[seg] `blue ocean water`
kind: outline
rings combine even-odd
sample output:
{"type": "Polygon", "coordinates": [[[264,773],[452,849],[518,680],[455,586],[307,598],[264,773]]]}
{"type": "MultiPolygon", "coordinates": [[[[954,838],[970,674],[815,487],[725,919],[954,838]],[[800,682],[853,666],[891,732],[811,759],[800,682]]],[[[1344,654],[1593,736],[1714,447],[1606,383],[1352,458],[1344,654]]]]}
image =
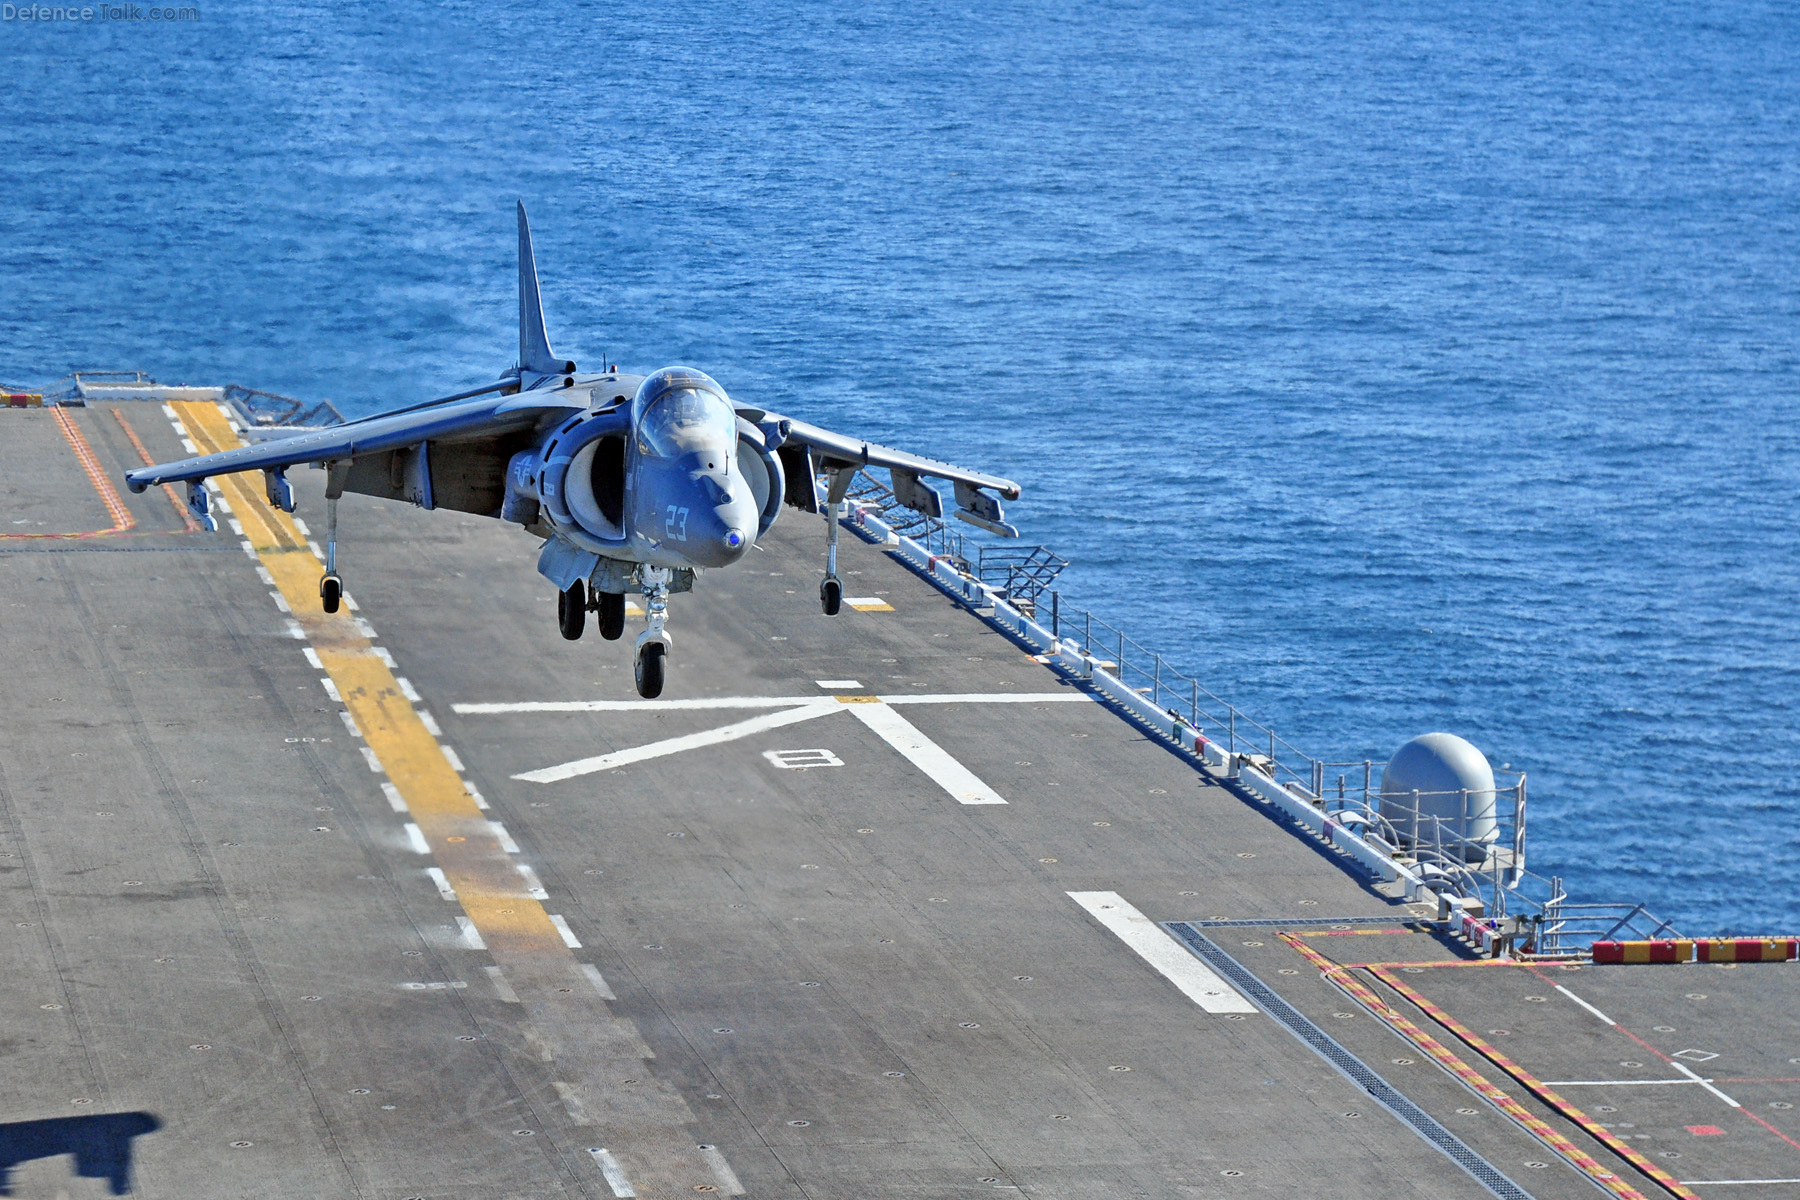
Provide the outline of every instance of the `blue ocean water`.
{"type": "Polygon", "coordinates": [[[211,5],[188,21],[0,22],[0,380],[41,383],[76,367],[143,367],[165,381],[239,382],[366,412],[492,379],[514,348],[512,199],[532,207],[555,347],[584,362],[703,366],[738,396],[1023,480],[1018,523],[1072,560],[1064,595],[1116,619],[1300,746],[1333,759],[1385,758],[1409,735],[1446,728],[1532,775],[1534,867],[1563,874],[1579,900],[1642,900],[1692,933],[1800,929],[1800,631],[1800,387],[1800,13],[1786,5],[1370,3],[872,3],[211,5]]]}

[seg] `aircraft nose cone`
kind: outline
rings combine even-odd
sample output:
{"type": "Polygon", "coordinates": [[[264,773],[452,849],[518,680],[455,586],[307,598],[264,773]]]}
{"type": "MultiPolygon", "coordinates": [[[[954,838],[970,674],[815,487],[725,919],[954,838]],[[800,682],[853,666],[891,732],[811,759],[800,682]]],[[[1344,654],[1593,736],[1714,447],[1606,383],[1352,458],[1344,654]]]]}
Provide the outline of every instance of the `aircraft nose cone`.
{"type": "Polygon", "coordinates": [[[750,539],[743,530],[734,526],[726,528],[717,540],[715,551],[718,560],[715,565],[723,566],[737,561],[749,549],[750,539]]]}

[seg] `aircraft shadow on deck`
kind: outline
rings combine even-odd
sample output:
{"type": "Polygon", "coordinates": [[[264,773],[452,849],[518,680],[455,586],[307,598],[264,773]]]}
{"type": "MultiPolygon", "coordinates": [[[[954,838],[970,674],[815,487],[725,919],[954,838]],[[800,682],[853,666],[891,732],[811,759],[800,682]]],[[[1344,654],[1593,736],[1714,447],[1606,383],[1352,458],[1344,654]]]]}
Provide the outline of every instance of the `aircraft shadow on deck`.
{"type": "Polygon", "coordinates": [[[0,1124],[0,1196],[12,1196],[12,1171],[18,1164],[35,1159],[73,1154],[77,1176],[108,1180],[113,1196],[130,1193],[133,1138],[159,1129],[163,1123],[155,1116],[144,1111],[51,1118],[0,1124]]]}

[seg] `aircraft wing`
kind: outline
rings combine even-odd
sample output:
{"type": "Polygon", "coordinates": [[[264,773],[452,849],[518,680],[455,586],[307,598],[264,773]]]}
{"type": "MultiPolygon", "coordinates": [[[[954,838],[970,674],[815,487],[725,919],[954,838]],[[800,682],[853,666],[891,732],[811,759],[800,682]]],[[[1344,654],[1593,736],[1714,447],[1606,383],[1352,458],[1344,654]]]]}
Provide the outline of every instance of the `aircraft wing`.
{"type": "MultiPolygon", "coordinates": [[[[1016,482],[843,435],[811,424],[770,413],[766,417],[786,432],[780,449],[790,482],[799,477],[811,481],[813,464],[833,475],[833,500],[841,499],[852,467],[871,466],[889,470],[895,495],[901,504],[935,518],[943,517],[941,498],[935,490],[921,483],[921,477],[940,478],[953,482],[957,505],[954,516],[1004,536],[1018,536],[1018,531],[1005,521],[999,498],[1017,499],[1021,488],[1016,482]],[[813,462],[801,463],[802,456],[813,462]]],[[[789,502],[812,511],[817,503],[807,504],[805,496],[795,497],[790,486],[789,502]]]]}
{"type": "Polygon", "coordinates": [[[158,484],[201,481],[211,476],[260,469],[274,474],[297,464],[342,463],[345,490],[489,515],[498,511],[504,488],[504,470],[512,452],[530,445],[534,430],[547,412],[562,413],[572,404],[585,408],[585,392],[580,403],[547,389],[539,402],[537,393],[455,398],[207,455],[127,471],[126,484],[136,493],[158,484]]]}

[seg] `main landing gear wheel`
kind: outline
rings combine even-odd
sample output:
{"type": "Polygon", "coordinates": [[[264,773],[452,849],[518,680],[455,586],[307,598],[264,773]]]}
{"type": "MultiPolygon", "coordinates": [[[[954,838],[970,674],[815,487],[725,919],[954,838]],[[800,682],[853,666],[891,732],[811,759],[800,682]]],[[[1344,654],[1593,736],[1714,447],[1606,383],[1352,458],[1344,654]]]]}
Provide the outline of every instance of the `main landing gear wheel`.
{"type": "Polygon", "coordinates": [[[842,583],[837,578],[829,576],[822,581],[820,595],[822,610],[825,615],[834,616],[840,612],[842,600],[842,583]]]}
{"type": "Polygon", "coordinates": [[[617,640],[622,636],[625,626],[626,610],[625,595],[601,592],[598,594],[599,627],[601,635],[605,640],[617,640]]]}
{"type": "Polygon", "coordinates": [[[587,600],[585,586],[579,578],[566,590],[560,593],[558,599],[558,623],[562,637],[571,641],[580,639],[584,629],[587,600]]]}
{"type": "Polygon", "coordinates": [[[329,573],[322,577],[320,585],[320,595],[324,612],[330,614],[338,612],[343,592],[341,578],[335,574],[329,573]]]}
{"type": "Polygon", "coordinates": [[[660,696],[664,685],[666,658],[666,647],[659,641],[648,641],[638,648],[635,667],[636,685],[640,696],[646,699],[654,699],[660,696]]]}

